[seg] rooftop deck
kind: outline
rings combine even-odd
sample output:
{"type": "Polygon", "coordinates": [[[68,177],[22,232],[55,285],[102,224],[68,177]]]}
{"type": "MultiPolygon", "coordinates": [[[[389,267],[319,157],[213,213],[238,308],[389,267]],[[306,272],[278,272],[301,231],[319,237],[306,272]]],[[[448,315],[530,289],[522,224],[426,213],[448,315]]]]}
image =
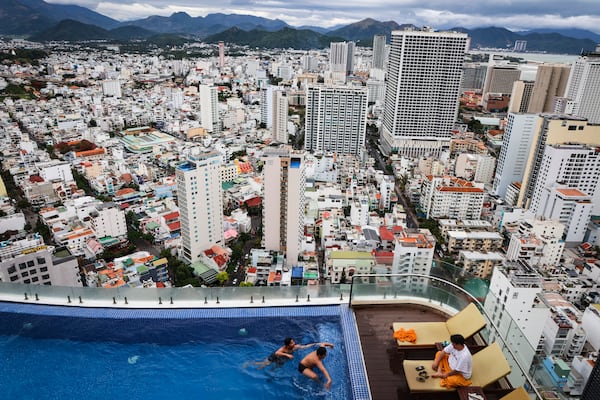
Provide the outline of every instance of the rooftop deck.
{"type": "MultiPolygon", "coordinates": [[[[393,305],[379,305],[357,306],[353,307],[355,314],[364,357],[370,387],[373,400],[404,400],[411,399],[406,381],[402,364],[403,357],[410,359],[434,359],[435,349],[398,351],[395,338],[393,340],[392,322],[428,322],[445,321],[448,317],[441,312],[425,306],[412,304],[395,304],[393,305]]],[[[458,400],[459,398],[456,392],[448,392],[430,394],[419,394],[418,398],[422,400],[436,399],[458,400]]],[[[511,390],[498,388],[485,388],[486,400],[497,400],[511,390]]],[[[471,339],[467,344],[472,348],[477,348],[476,343],[471,339]]]]}

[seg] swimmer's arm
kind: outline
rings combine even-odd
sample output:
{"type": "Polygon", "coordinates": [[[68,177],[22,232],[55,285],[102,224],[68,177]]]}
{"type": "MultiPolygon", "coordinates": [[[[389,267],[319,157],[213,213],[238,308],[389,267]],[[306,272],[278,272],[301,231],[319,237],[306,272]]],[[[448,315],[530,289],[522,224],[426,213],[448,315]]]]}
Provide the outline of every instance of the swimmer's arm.
{"type": "Polygon", "coordinates": [[[321,371],[327,380],[325,384],[325,386],[328,390],[331,387],[332,381],[330,376],[327,370],[323,364],[323,363],[319,361],[317,364],[318,367],[321,371]]]}
{"type": "Polygon", "coordinates": [[[301,344],[296,345],[296,349],[300,349],[318,346],[319,347],[326,347],[333,348],[334,346],[333,344],[326,342],[317,342],[313,343],[305,344],[299,345],[301,344]]]}
{"type": "Polygon", "coordinates": [[[275,352],[276,357],[277,356],[282,357],[286,357],[290,359],[293,359],[293,355],[285,351],[285,346],[284,346],[280,348],[275,352]]]}

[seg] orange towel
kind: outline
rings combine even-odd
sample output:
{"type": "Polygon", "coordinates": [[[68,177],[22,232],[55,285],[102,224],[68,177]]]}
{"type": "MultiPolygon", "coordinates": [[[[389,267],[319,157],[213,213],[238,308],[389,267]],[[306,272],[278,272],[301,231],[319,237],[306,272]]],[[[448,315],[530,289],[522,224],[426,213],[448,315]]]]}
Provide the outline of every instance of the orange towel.
{"type": "MultiPolygon", "coordinates": [[[[445,387],[449,389],[466,386],[470,386],[472,383],[472,381],[467,379],[461,374],[457,374],[455,375],[451,375],[446,378],[442,378],[440,382],[440,386],[445,387]]],[[[443,373],[447,372],[451,370],[448,359],[449,354],[445,354],[445,357],[441,359],[438,370],[443,373]]],[[[439,352],[435,354],[437,358],[439,352]]]]}
{"type": "Polygon", "coordinates": [[[409,329],[405,330],[404,328],[400,328],[400,329],[394,332],[393,337],[398,340],[408,342],[415,343],[417,339],[416,333],[415,333],[414,329],[409,329]]]}

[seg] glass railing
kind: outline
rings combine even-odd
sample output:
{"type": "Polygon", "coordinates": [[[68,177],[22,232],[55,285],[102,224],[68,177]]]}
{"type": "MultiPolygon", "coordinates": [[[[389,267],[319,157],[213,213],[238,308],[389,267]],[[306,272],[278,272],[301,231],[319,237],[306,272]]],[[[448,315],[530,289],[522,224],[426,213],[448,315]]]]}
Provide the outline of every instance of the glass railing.
{"type": "Polygon", "coordinates": [[[43,285],[19,284],[0,282],[0,301],[4,301],[72,306],[145,308],[164,307],[184,308],[189,307],[214,307],[273,306],[291,306],[317,304],[317,305],[348,303],[350,285],[281,286],[272,286],[185,288],[140,288],[122,287],[109,289],[103,288],[47,286],[43,285]]]}

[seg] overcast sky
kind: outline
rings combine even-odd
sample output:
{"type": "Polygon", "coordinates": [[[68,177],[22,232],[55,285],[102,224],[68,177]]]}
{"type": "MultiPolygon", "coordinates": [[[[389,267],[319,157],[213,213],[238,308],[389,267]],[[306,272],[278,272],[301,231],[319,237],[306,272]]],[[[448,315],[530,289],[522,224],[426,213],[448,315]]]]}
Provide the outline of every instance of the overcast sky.
{"type": "Polygon", "coordinates": [[[309,25],[325,27],[352,23],[368,17],[381,21],[392,20],[400,24],[411,23],[418,26],[427,25],[437,29],[460,26],[468,28],[494,26],[504,27],[513,30],[526,30],[536,28],[577,28],[586,29],[600,34],[600,0],[473,0],[469,1],[445,0],[139,0],[45,0],[50,3],[71,4],[81,5],[102,14],[121,21],[144,18],[151,15],[168,16],[175,12],[183,11],[194,17],[218,12],[228,14],[248,14],[274,19],[278,18],[293,26],[309,25]]]}

